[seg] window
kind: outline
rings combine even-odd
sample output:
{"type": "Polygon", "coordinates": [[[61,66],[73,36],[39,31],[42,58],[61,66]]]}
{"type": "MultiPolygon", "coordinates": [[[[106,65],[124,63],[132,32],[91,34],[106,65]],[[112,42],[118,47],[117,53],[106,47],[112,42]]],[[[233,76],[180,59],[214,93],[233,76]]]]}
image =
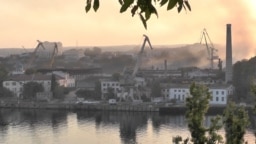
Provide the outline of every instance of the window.
{"type": "Polygon", "coordinates": [[[112,87],[113,86],[116,84],[112,83],[112,87]]]}
{"type": "Polygon", "coordinates": [[[222,91],[222,95],[224,95],[224,91],[222,91]]]}
{"type": "Polygon", "coordinates": [[[181,90],[178,90],[178,92],[181,92],[181,90]]]}
{"type": "Polygon", "coordinates": [[[219,97],[216,97],[216,101],[220,100],[219,99],[219,97]]]}
{"type": "Polygon", "coordinates": [[[9,82],[6,82],[5,85],[8,86],[9,86],[9,82]]]}
{"type": "Polygon", "coordinates": [[[182,98],[184,102],[185,99],[185,96],[183,94],[182,98]]]}
{"type": "Polygon", "coordinates": [[[222,101],[224,101],[224,97],[222,97],[222,101]]]}
{"type": "Polygon", "coordinates": [[[16,85],[16,82],[12,82],[12,85],[16,85]]]}
{"type": "Polygon", "coordinates": [[[220,94],[218,93],[220,92],[216,91],[216,95],[220,94]]]}
{"type": "Polygon", "coordinates": [[[106,86],[105,82],[104,84],[103,82],[103,86],[106,86]]]}
{"type": "Polygon", "coordinates": [[[176,99],[176,94],[174,94],[174,99],[176,99]]]}
{"type": "Polygon", "coordinates": [[[182,91],[185,92],[185,90],[182,91]]]}
{"type": "Polygon", "coordinates": [[[173,91],[176,92],[176,89],[173,91]]]}

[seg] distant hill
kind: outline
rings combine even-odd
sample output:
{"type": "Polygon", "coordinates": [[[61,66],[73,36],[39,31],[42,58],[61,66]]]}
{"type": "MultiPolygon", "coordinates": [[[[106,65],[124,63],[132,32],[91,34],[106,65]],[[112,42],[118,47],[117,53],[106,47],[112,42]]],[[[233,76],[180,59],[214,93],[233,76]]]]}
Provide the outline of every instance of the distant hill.
{"type": "Polygon", "coordinates": [[[26,50],[22,48],[3,48],[1,49],[0,50],[0,57],[6,57],[11,55],[15,55],[25,53],[31,52],[34,50],[32,49],[26,49],[26,50]]]}

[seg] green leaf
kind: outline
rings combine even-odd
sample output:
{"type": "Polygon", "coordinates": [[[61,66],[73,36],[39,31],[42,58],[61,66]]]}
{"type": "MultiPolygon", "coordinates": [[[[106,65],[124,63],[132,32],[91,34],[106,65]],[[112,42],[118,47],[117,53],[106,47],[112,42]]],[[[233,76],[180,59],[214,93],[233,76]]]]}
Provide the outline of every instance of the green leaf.
{"type": "Polygon", "coordinates": [[[183,5],[183,0],[178,0],[178,12],[179,14],[182,9],[183,5]]]}
{"type": "Polygon", "coordinates": [[[133,0],[125,0],[123,5],[122,6],[120,10],[120,13],[125,12],[130,5],[135,1],[133,0]]]}
{"type": "Polygon", "coordinates": [[[191,7],[188,1],[184,1],[186,6],[189,10],[190,11],[191,11],[191,7]]]}
{"type": "Polygon", "coordinates": [[[123,5],[123,0],[119,0],[120,5],[123,5]]]}
{"type": "Polygon", "coordinates": [[[134,16],[136,11],[137,11],[138,7],[136,4],[132,9],[131,11],[132,15],[132,18],[134,16]]]}
{"type": "Polygon", "coordinates": [[[157,14],[156,15],[158,18],[158,14],[156,8],[152,5],[150,5],[150,9],[151,13],[157,14]]]}
{"type": "Polygon", "coordinates": [[[149,9],[148,8],[145,12],[145,17],[147,21],[150,17],[151,15],[151,13],[149,9]]]}
{"type": "Polygon", "coordinates": [[[178,0],[169,0],[168,7],[167,5],[167,10],[169,10],[173,9],[176,4],[177,4],[178,0]]]}
{"type": "Polygon", "coordinates": [[[142,15],[143,14],[139,13],[140,18],[143,24],[145,29],[147,29],[147,26],[146,21],[142,15]]]}
{"type": "Polygon", "coordinates": [[[91,6],[91,4],[87,4],[85,8],[86,12],[86,13],[90,10],[91,6]]]}
{"type": "Polygon", "coordinates": [[[94,0],[93,7],[94,11],[96,12],[98,10],[99,6],[99,0],[94,0]]]}
{"type": "Polygon", "coordinates": [[[87,0],[86,6],[85,9],[86,13],[90,10],[91,6],[91,0],[87,0]]]}
{"type": "Polygon", "coordinates": [[[169,0],[163,0],[160,2],[160,6],[161,6],[165,5],[168,1],[169,0]]]}

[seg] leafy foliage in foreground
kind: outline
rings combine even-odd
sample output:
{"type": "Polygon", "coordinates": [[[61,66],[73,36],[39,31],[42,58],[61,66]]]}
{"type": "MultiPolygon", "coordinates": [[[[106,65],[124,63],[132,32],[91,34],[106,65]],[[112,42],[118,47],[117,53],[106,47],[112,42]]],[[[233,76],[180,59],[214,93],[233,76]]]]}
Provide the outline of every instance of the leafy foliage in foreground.
{"type": "Polygon", "coordinates": [[[181,143],[188,144],[191,142],[194,144],[205,144],[205,143],[209,144],[224,143],[221,135],[217,134],[218,130],[222,129],[222,123],[225,125],[224,127],[226,132],[226,144],[240,144],[244,143],[244,136],[246,129],[249,124],[249,117],[247,112],[244,107],[237,106],[232,102],[230,102],[224,112],[222,117],[218,116],[212,119],[211,120],[211,124],[209,128],[204,127],[204,117],[208,109],[211,96],[206,87],[202,85],[192,84],[190,90],[191,97],[187,98],[186,103],[187,110],[186,113],[186,117],[188,124],[189,130],[191,134],[191,139],[187,138],[183,141],[182,136],[177,136],[173,138],[173,143],[177,144],[181,143]],[[221,119],[223,120],[221,124],[221,119]]]}
{"type": "Polygon", "coordinates": [[[244,142],[244,138],[243,138],[247,127],[249,124],[249,117],[247,112],[246,112],[244,107],[238,107],[233,103],[229,103],[228,107],[225,109],[223,123],[224,121],[225,126],[226,136],[226,143],[229,144],[241,144],[244,142]]]}
{"type": "MultiPolygon", "coordinates": [[[[136,14],[138,14],[143,24],[145,29],[147,29],[147,22],[150,18],[152,14],[155,14],[158,18],[158,13],[156,8],[155,5],[159,4],[161,7],[165,5],[167,5],[167,10],[172,10],[176,5],[177,7],[178,12],[181,12],[182,9],[187,9],[190,11],[191,11],[191,7],[188,1],[189,0],[119,0],[120,6],[121,4],[120,13],[126,12],[128,8],[131,9],[131,13],[133,17],[136,14]]],[[[92,6],[95,12],[98,10],[98,9],[100,5],[100,0],[87,0],[86,2],[85,11],[87,12],[91,11],[90,10],[92,6]]]]}

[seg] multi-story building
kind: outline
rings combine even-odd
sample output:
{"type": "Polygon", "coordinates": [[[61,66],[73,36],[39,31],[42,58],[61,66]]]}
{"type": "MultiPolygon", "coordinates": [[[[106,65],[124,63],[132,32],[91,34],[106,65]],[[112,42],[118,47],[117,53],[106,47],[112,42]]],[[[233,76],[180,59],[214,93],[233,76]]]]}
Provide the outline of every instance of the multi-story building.
{"type": "MultiPolygon", "coordinates": [[[[190,85],[188,84],[166,84],[162,90],[162,94],[166,100],[175,100],[179,102],[185,102],[186,98],[189,96],[191,96],[189,91],[190,85]]],[[[210,94],[211,92],[212,98],[210,101],[210,104],[215,105],[215,104],[219,104],[223,105],[227,104],[228,98],[229,96],[233,94],[234,88],[232,85],[211,85],[208,87],[209,89],[210,94]]]]}
{"type": "MultiPolygon", "coordinates": [[[[3,81],[3,87],[7,88],[8,89],[13,92],[16,97],[21,97],[22,95],[24,83],[25,84],[29,82],[34,82],[42,84],[43,88],[44,88],[44,92],[50,92],[51,90],[51,82],[52,76],[50,75],[44,75],[40,74],[28,75],[23,74],[21,75],[14,75],[10,76],[7,80],[3,81]]],[[[60,77],[56,77],[56,81],[59,83],[64,79],[60,77]]]]}
{"type": "Polygon", "coordinates": [[[116,95],[121,89],[119,81],[107,80],[101,80],[101,89],[102,97],[104,97],[104,95],[108,93],[108,89],[111,88],[109,89],[113,89],[113,91],[116,95]]]}

